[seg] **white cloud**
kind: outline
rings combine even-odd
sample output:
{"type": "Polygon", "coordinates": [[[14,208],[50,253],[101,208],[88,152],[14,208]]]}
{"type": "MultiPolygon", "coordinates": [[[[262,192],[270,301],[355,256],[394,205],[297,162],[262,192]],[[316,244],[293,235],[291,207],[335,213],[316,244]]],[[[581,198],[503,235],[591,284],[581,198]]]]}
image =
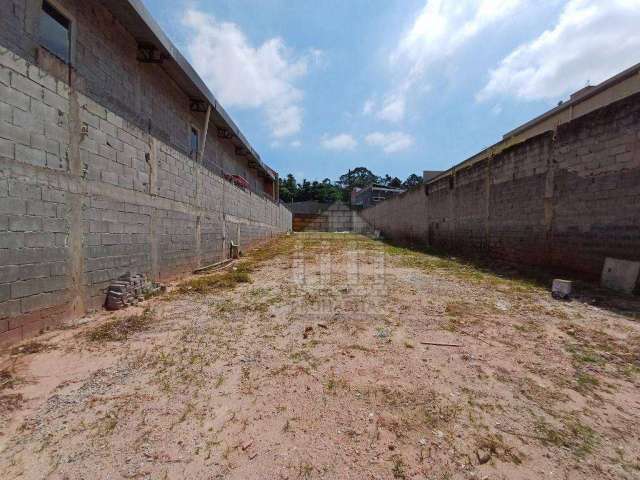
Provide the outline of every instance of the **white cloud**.
{"type": "MultiPolygon", "coordinates": [[[[218,98],[225,106],[242,108],[258,108],[263,110],[274,137],[280,138],[292,135],[301,130],[303,111],[300,105],[303,97],[302,91],[295,85],[296,81],[307,74],[309,60],[307,56],[295,58],[280,38],[273,38],[256,47],[252,46],[244,34],[236,24],[227,22],[219,22],[214,17],[193,9],[188,9],[183,18],[183,23],[191,33],[188,40],[187,49],[194,66],[218,98]]],[[[313,50],[310,55],[315,62],[321,55],[319,50],[313,50]]]]}
{"type": "Polygon", "coordinates": [[[408,149],[414,144],[414,140],[412,136],[402,132],[393,132],[387,133],[375,132],[366,136],[365,140],[369,145],[381,147],[385,153],[394,153],[408,149]]]}
{"type": "Polygon", "coordinates": [[[404,119],[406,107],[406,92],[395,92],[397,93],[390,94],[384,101],[380,110],[376,113],[376,117],[385,120],[392,122],[398,122],[404,119]]]}
{"type": "Polygon", "coordinates": [[[301,147],[302,144],[300,140],[295,140],[289,143],[292,148],[297,148],[301,147]]]}
{"type": "Polygon", "coordinates": [[[365,101],[362,111],[363,115],[369,115],[373,112],[376,107],[376,103],[374,99],[370,98],[365,101]]]}
{"type": "Polygon", "coordinates": [[[339,134],[331,137],[326,136],[322,139],[321,144],[325,149],[337,151],[348,150],[353,150],[357,146],[358,142],[354,139],[352,135],[346,134],[339,134]]]}
{"type": "Polygon", "coordinates": [[[417,74],[436,61],[450,56],[463,45],[491,25],[507,17],[518,7],[522,4],[524,0],[461,0],[454,2],[447,0],[428,0],[425,6],[409,30],[404,36],[392,58],[405,56],[414,61],[412,73],[417,74]]]}
{"type": "Polygon", "coordinates": [[[511,95],[524,100],[554,99],[584,87],[587,83],[596,84],[637,62],[640,49],[640,0],[569,0],[555,26],[532,41],[518,47],[502,61],[496,69],[490,72],[490,80],[476,97],[481,101],[500,95],[511,95]]]}
{"type": "Polygon", "coordinates": [[[428,91],[429,87],[424,78],[439,62],[451,60],[451,56],[486,29],[511,15],[525,0],[428,0],[414,21],[411,27],[403,36],[390,56],[390,62],[393,68],[400,73],[398,85],[387,94],[376,117],[396,123],[401,121],[405,116],[408,99],[416,90],[428,91]]]}

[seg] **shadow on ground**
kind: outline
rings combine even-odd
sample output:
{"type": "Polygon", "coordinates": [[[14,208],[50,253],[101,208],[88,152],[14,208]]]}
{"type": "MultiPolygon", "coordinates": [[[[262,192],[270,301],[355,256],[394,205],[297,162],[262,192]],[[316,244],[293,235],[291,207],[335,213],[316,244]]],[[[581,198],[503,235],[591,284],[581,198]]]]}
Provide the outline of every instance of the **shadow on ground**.
{"type": "Polygon", "coordinates": [[[527,284],[551,291],[552,282],[554,278],[561,278],[573,281],[573,294],[569,302],[573,301],[595,306],[636,321],[640,321],[640,296],[620,293],[601,287],[596,281],[587,278],[578,272],[560,269],[547,269],[537,266],[531,266],[517,265],[494,259],[484,255],[473,255],[462,251],[451,252],[410,242],[404,242],[385,239],[381,242],[391,248],[404,248],[446,261],[453,261],[483,273],[527,284]]]}

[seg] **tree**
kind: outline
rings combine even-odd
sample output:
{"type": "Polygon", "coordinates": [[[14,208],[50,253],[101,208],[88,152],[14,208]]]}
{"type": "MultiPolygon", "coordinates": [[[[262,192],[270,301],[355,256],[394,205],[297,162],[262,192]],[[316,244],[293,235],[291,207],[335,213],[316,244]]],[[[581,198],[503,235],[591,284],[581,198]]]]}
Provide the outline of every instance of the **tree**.
{"type": "Polygon", "coordinates": [[[315,181],[311,182],[307,179],[303,179],[302,183],[298,184],[295,178],[292,174],[288,174],[286,179],[280,179],[280,197],[282,201],[288,203],[292,202],[311,201],[318,201],[324,203],[332,203],[343,198],[343,190],[337,185],[332,183],[330,179],[326,178],[321,182],[315,181]]]}
{"type": "Polygon", "coordinates": [[[404,188],[409,189],[422,184],[423,182],[423,178],[415,174],[411,174],[402,184],[403,189],[404,188]]]}
{"type": "Polygon", "coordinates": [[[365,167],[357,167],[356,169],[350,170],[345,174],[341,176],[337,183],[340,186],[349,194],[354,187],[363,188],[373,183],[378,183],[381,179],[378,177],[365,167]]]}
{"type": "Polygon", "coordinates": [[[284,202],[288,203],[294,200],[297,190],[297,186],[295,178],[292,174],[288,174],[286,179],[279,178],[280,194],[280,199],[284,202]]]}
{"type": "Polygon", "coordinates": [[[392,177],[388,174],[383,177],[379,177],[365,167],[358,167],[341,176],[337,182],[333,182],[328,178],[318,181],[311,181],[304,179],[299,184],[291,173],[284,178],[280,178],[280,197],[283,202],[317,201],[324,203],[332,203],[339,200],[345,200],[349,198],[354,187],[364,188],[374,183],[379,183],[392,188],[411,188],[423,183],[422,177],[412,173],[403,183],[398,177],[392,177]]]}
{"type": "Polygon", "coordinates": [[[388,186],[392,188],[401,188],[403,185],[402,181],[399,178],[395,177],[389,181],[388,186]]]}

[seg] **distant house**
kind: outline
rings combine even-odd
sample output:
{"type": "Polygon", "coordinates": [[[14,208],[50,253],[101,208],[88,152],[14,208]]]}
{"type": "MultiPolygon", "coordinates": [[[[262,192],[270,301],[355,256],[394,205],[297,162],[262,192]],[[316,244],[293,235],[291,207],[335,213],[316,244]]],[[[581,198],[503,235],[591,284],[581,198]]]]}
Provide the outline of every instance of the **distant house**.
{"type": "Polygon", "coordinates": [[[388,187],[384,185],[375,183],[363,188],[353,188],[351,195],[351,205],[355,207],[366,208],[373,206],[380,202],[392,197],[405,193],[406,189],[388,187]]]}
{"type": "Polygon", "coordinates": [[[443,173],[443,171],[438,171],[427,170],[423,171],[423,180],[425,183],[428,182],[443,173]]]}

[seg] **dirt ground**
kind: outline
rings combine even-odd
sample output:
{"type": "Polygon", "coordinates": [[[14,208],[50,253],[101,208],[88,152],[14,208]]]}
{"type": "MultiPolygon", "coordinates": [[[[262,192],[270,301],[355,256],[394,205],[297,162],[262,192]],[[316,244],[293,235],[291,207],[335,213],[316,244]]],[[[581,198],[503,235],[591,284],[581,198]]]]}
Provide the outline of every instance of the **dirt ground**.
{"type": "Polygon", "coordinates": [[[348,234],[299,234],[282,238],[251,252],[227,271],[184,280],[165,294],[115,314],[103,311],[59,330],[52,331],[0,355],[0,474],[3,479],[387,479],[640,479],[640,305],[637,300],[585,289],[571,302],[552,300],[546,285],[524,280],[511,270],[491,272],[456,259],[417,252],[348,234]]]}

